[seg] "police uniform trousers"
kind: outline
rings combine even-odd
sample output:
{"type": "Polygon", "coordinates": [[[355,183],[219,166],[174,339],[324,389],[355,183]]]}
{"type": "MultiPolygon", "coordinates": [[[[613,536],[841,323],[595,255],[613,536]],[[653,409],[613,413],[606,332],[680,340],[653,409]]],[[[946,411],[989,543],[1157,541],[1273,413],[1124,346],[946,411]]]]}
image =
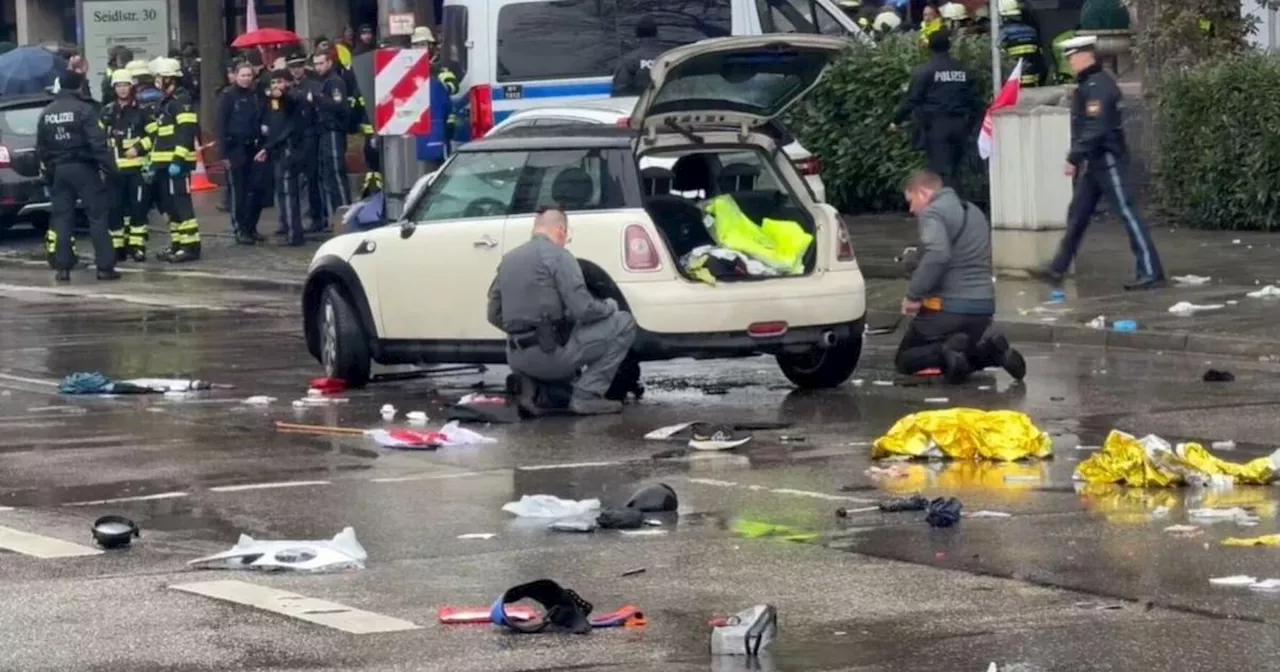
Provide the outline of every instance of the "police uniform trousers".
{"type": "Polygon", "coordinates": [[[909,323],[895,357],[895,367],[900,374],[913,375],[925,369],[944,367],[943,349],[947,340],[958,333],[968,337],[969,345],[965,352],[971,369],[975,371],[995,366],[998,355],[989,340],[984,340],[984,336],[992,321],[991,315],[975,315],[922,310],[909,323]]]}
{"type": "Polygon", "coordinates": [[[281,232],[286,235],[289,243],[297,246],[304,242],[301,210],[299,157],[295,154],[296,148],[289,147],[275,157],[272,164],[275,199],[281,218],[281,232]]]}
{"type": "Polygon", "coordinates": [[[168,175],[168,164],[157,164],[157,180],[161,186],[161,209],[168,220],[169,231],[171,240],[170,251],[185,250],[192,253],[198,253],[200,249],[200,236],[191,196],[189,175],[186,170],[177,176],[168,175]]]}
{"type": "Polygon", "coordinates": [[[336,214],[338,208],[351,204],[350,186],[348,180],[345,160],[347,136],[344,132],[326,130],[320,134],[319,161],[319,172],[320,190],[323,196],[326,212],[330,215],[336,214]]]}
{"type": "Polygon", "coordinates": [[[145,251],[148,229],[148,193],[149,187],[140,169],[120,169],[111,180],[110,189],[110,228],[112,244],[118,256],[136,250],[145,251]]]}
{"type": "Polygon", "coordinates": [[[1125,182],[1127,162],[1109,153],[1104,153],[1096,158],[1086,160],[1079,165],[1075,176],[1073,197],[1068,209],[1066,230],[1050,269],[1056,275],[1064,275],[1069,271],[1100,198],[1106,195],[1125,228],[1135,261],[1137,279],[1160,279],[1164,277],[1164,269],[1148,229],[1138,217],[1125,182]]]}
{"type": "Polygon", "coordinates": [[[970,143],[970,135],[968,125],[958,120],[939,119],[930,124],[924,132],[924,148],[927,168],[941,177],[946,186],[954,187],[960,164],[970,143]]]}
{"type": "Polygon", "coordinates": [[[51,205],[51,230],[55,235],[54,268],[69,270],[75,265],[73,233],[76,222],[76,205],[78,199],[83,205],[94,247],[96,267],[100,270],[112,270],[116,264],[116,253],[113,249],[109,228],[110,206],[107,188],[97,166],[89,163],[66,163],[54,167],[50,191],[51,205]]]}
{"type": "Polygon", "coordinates": [[[616,311],[610,315],[594,323],[575,326],[564,345],[550,353],[543,351],[537,343],[519,343],[513,338],[507,338],[507,362],[512,370],[543,383],[552,384],[573,381],[574,396],[587,399],[604,398],[619,367],[629,352],[636,335],[636,325],[630,312],[616,311]]]}
{"type": "Polygon", "coordinates": [[[270,184],[271,179],[270,164],[254,161],[255,150],[242,147],[233,148],[225,155],[230,165],[227,174],[233,227],[238,236],[252,238],[257,235],[257,228],[261,212],[269,204],[270,184]]]}
{"type": "MultiPolygon", "coordinates": [[[[299,183],[300,193],[305,191],[306,195],[307,211],[306,216],[310,223],[310,231],[320,231],[326,228],[329,214],[325,209],[325,202],[320,183],[319,136],[305,137],[296,151],[302,156],[298,156],[299,183]]],[[[289,224],[282,218],[280,233],[287,233],[289,224]]]]}

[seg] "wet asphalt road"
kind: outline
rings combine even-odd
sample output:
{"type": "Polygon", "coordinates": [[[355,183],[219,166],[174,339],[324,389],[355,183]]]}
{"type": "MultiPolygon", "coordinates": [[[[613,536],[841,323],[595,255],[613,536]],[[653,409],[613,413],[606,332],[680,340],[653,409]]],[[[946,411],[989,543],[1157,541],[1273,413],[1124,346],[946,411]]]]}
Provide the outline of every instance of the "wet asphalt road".
{"type": "Polygon", "coordinates": [[[769,360],[646,365],[647,395],[621,417],[547,420],[479,429],[499,442],[427,453],[388,451],[362,438],[311,437],[274,431],[274,420],[364,428],[383,425],[377,410],[384,402],[441,418],[443,405],[481,384],[501,384],[502,370],[385,384],[347,395],[348,403],[296,411],[290,405],[318,370],[303,348],[293,290],[207,278],[135,274],[115,285],[83,280],[57,288],[40,269],[0,267],[0,508],[0,526],[89,545],[89,522],[115,512],[137,520],[145,537],[130,550],[80,558],[44,559],[0,551],[0,577],[8,606],[0,614],[0,670],[378,670],[749,669],[707,654],[708,617],[771,601],[781,613],[782,635],[764,670],[985,670],[992,661],[1009,670],[1271,669],[1280,637],[1280,597],[1208,585],[1209,577],[1233,574],[1280,577],[1275,549],[1221,548],[1218,538],[1275,533],[1277,504],[1271,487],[1212,493],[1071,488],[1073,465],[1113,427],[1180,440],[1237,440],[1233,460],[1265,454],[1280,429],[1277,365],[1248,361],[1216,361],[1239,376],[1233,385],[1201,384],[1205,358],[1081,349],[1028,349],[1032,377],[1016,387],[1001,372],[959,389],[886,386],[892,343],[875,342],[855,385],[817,395],[792,391],[769,360]],[[901,416],[942,395],[953,405],[1021,409],[1055,435],[1056,459],[1035,465],[915,465],[906,479],[880,484],[866,476],[868,444],[901,416]],[[481,626],[441,627],[434,617],[439,606],[486,606],[508,586],[546,576],[575,589],[604,612],[624,603],[640,604],[651,620],[646,629],[514,636],[481,626]],[[526,493],[623,502],[640,483],[668,482],[681,495],[682,517],[657,536],[567,535],[516,523],[499,507],[526,493]],[[324,538],[352,525],[371,558],[364,571],[318,577],[186,571],[186,560],[229,548],[240,532],[267,539],[324,538]],[[171,584],[236,578],[410,621],[423,627],[401,633],[353,635],[270,613],[170,590],[171,584]],[[650,455],[669,446],[641,440],[644,431],[693,419],[788,421],[793,428],[762,433],[741,453],[655,461],[650,455]],[[236,385],[236,390],[184,397],[72,398],[55,395],[55,380],[76,370],[98,370],[115,377],[180,373],[236,385]],[[961,497],[966,508],[1012,512],[1010,520],[964,520],[956,529],[932,530],[915,514],[833,516],[834,510],[912,491],[961,497]],[[1256,506],[1262,525],[1217,524],[1193,539],[1172,538],[1161,529],[1184,521],[1187,507],[1256,506]],[[818,533],[814,544],[736,537],[729,522],[740,517],[818,533]],[[239,400],[259,393],[279,398],[267,408],[246,407],[239,400]],[[459,540],[466,533],[496,533],[492,540],[459,540]]]}

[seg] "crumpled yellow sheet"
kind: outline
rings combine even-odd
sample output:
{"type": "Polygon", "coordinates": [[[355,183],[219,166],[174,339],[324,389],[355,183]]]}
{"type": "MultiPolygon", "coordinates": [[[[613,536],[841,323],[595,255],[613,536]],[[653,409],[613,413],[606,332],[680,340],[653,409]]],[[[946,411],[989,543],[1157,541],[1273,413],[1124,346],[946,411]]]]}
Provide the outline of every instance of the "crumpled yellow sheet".
{"type": "Polygon", "coordinates": [[[987,411],[967,408],[953,408],[919,412],[903,417],[872,445],[872,459],[896,456],[905,456],[915,458],[948,458],[960,460],[980,460],[1013,461],[1028,458],[1044,458],[1052,455],[1052,442],[1049,436],[1037,428],[1026,414],[1008,410],[987,411]]]}
{"type": "Polygon", "coordinates": [[[1273,534],[1250,538],[1238,538],[1232,537],[1226,538],[1221,541],[1221,545],[1226,546],[1253,547],[1275,547],[1280,546],[1280,534],[1273,534]]]}
{"type": "Polygon", "coordinates": [[[1213,455],[1198,443],[1186,443],[1175,446],[1152,434],[1141,439],[1113,429],[1099,451],[1080,463],[1075,470],[1075,479],[1089,483],[1118,483],[1136,487],[1171,487],[1183,485],[1209,486],[1222,484],[1265,485],[1276,479],[1280,460],[1280,450],[1267,457],[1256,458],[1244,464],[1228,462],[1213,455]]]}

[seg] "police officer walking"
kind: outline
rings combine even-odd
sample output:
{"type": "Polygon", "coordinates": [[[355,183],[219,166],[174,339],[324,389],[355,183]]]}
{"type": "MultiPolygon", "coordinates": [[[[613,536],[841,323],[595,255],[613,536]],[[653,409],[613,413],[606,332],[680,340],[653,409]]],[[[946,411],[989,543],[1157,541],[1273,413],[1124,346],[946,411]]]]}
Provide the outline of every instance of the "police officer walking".
{"type": "Polygon", "coordinates": [[[303,131],[301,109],[305,104],[295,93],[289,91],[289,72],[277,71],[272,74],[272,79],[264,112],[264,145],[265,159],[271,167],[275,189],[276,201],[289,246],[299,246],[304,244],[300,205],[299,182],[300,166],[303,158],[298,152],[303,131]]]}
{"type": "Polygon", "coordinates": [[[198,260],[202,254],[198,223],[195,214],[190,191],[190,174],[196,165],[197,140],[200,134],[198,115],[189,96],[181,86],[182,74],[180,64],[174,58],[159,59],[155,69],[157,87],[166,95],[157,110],[155,142],[151,157],[160,182],[162,209],[168,218],[171,241],[170,247],[157,254],[158,259],[172,263],[180,263],[198,260]]]}
{"type": "Polygon", "coordinates": [[[265,125],[261,103],[255,85],[254,67],[247,63],[242,63],[236,67],[235,86],[223,94],[218,103],[216,127],[219,133],[219,141],[230,189],[236,244],[252,245],[259,241],[257,226],[258,215],[263,207],[261,183],[266,176],[268,167],[257,158],[262,146],[265,125]]]}
{"type": "Polygon", "coordinates": [[[114,100],[103,108],[102,122],[115,155],[116,173],[109,186],[111,202],[110,226],[112,246],[119,262],[131,257],[136,261],[144,261],[147,232],[148,204],[147,187],[143,173],[152,141],[145,131],[150,119],[134,98],[133,81],[127,69],[117,68],[112,75],[114,100]]]}
{"type": "Polygon", "coordinates": [[[58,281],[69,281],[74,258],[72,237],[77,199],[83,204],[94,246],[98,280],[115,280],[121,276],[115,269],[116,259],[108,229],[109,204],[103,175],[110,179],[117,168],[95,108],[79,97],[85,75],[75,70],[69,70],[59,77],[60,89],[53,102],[44,109],[38,121],[36,151],[51,197],[51,228],[55,233],[55,276],[58,281]]]}
{"type": "Polygon", "coordinates": [[[337,214],[338,209],[350,204],[350,189],[345,162],[346,138],[351,107],[348,102],[346,87],[341,77],[334,71],[331,53],[319,51],[313,55],[313,64],[319,83],[318,91],[311,91],[306,94],[308,102],[316,106],[321,134],[319,141],[319,163],[320,191],[324,199],[327,214],[337,214]]]}
{"type": "Polygon", "coordinates": [[[947,186],[953,186],[960,162],[971,142],[972,131],[979,107],[976,80],[961,63],[950,55],[950,36],[947,30],[939,30],[930,39],[931,58],[915,72],[906,97],[896,112],[891,130],[910,116],[914,116],[914,144],[925,151],[927,169],[942,177],[947,186]]]}
{"type": "Polygon", "coordinates": [[[568,239],[568,223],[564,211],[549,208],[536,216],[531,240],[513,249],[503,257],[488,295],[487,320],[507,335],[507,363],[521,379],[519,406],[527,413],[537,416],[541,410],[536,402],[537,384],[552,385],[572,382],[573,389],[569,409],[578,415],[594,415],[620,412],[622,403],[604,398],[617,371],[635,340],[635,322],[629,313],[621,311],[612,299],[599,300],[588,291],[578,260],[563,247],[568,239]]]}
{"type": "Polygon", "coordinates": [[[1119,106],[1122,94],[1113,76],[1103,70],[1094,53],[1097,36],[1081,36],[1062,42],[1062,48],[1078,82],[1071,109],[1071,144],[1064,172],[1075,179],[1073,197],[1068,209],[1066,231],[1050,268],[1036,275],[1054,284],[1060,283],[1070,268],[1100,198],[1105,195],[1124,224],[1136,262],[1136,279],[1124,286],[1129,290],[1148,289],[1162,285],[1165,280],[1164,270],[1150,233],[1138,216],[1126,184],[1128,153],[1119,106]]]}
{"type": "Polygon", "coordinates": [[[650,81],[649,71],[656,59],[666,50],[658,41],[658,32],[657,25],[653,17],[645,15],[636,24],[635,33],[638,43],[635,48],[622,55],[613,76],[611,96],[617,97],[640,96],[648,86],[650,81]]]}

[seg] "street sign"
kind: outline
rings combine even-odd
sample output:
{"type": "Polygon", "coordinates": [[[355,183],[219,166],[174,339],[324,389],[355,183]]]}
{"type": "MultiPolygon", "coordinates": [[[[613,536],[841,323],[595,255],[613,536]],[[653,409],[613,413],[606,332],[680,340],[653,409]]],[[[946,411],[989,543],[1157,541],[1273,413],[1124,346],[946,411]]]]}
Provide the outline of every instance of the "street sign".
{"type": "Polygon", "coordinates": [[[412,35],[415,25],[415,17],[413,13],[398,13],[388,15],[388,26],[390,35],[412,35]]]}
{"type": "Polygon", "coordinates": [[[167,55],[169,46],[169,0],[82,0],[81,10],[82,48],[89,65],[90,89],[95,98],[101,96],[100,83],[108,66],[107,53],[111,47],[119,45],[131,49],[134,59],[149,61],[157,57],[167,55]]]}

